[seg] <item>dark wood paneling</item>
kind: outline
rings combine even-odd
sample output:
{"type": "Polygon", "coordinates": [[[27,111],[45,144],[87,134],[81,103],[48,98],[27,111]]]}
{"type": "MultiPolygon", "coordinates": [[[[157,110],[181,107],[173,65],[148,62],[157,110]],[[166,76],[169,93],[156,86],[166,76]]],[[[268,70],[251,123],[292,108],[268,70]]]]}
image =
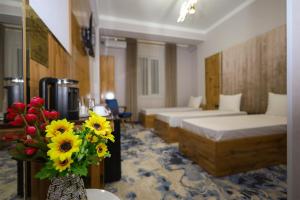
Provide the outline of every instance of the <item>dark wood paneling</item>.
{"type": "Polygon", "coordinates": [[[51,33],[48,34],[49,56],[49,67],[46,67],[32,59],[30,59],[30,93],[31,97],[39,95],[38,88],[39,80],[44,77],[49,76],[47,77],[65,78],[74,79],[79,81],[80,96],[84,96],[90,93],[89,63],[89,58],[86,54],[83,49],[80,33],[80,28],[78,23],[73,14],[71,20],[72,28],[72,55],[68,54],[60,44],[51,33]]]}

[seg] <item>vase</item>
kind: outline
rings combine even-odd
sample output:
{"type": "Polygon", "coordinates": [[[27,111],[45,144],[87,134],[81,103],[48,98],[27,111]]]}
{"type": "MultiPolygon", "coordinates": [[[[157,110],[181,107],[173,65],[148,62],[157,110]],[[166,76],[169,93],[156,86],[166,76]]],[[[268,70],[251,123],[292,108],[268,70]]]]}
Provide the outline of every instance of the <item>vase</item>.
{"type": "Polygon", "coordinates": [[[49,187],[47,196],[47,200],[87,200],[87,198],[86,191],[84,187],[84,183],[81,177],[74,175],[66,175],[68,176],[60,177],[56,177],[52,179],[49,187]]]}

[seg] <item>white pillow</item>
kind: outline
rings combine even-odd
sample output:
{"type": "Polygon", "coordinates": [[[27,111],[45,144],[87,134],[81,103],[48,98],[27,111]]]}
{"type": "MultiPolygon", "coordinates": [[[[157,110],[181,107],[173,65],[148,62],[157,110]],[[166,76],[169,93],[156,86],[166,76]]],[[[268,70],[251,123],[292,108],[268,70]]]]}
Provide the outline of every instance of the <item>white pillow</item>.
{"type": "Polygon", "coordinates": [[[268,99],[268,105],[267,110],[265,114],[268,115],[286,116],[287,116],[287,95],[285,94],[276,94],[269,92],[268,99]]]}
{"type": "Polygon", "coordinates": [[[189,100],[188,107],[197,108],[199,108],[202,101],[202,96],[195,97],[191,96],[189,100]]]}
{"type": "Polygon", "coordinates": [[[234,95],[220,95],[220,99],[219,110],[230,111],[235,111],[240,112],[240,108],[241,98],[242,94],[238,94],[234,95]]]}

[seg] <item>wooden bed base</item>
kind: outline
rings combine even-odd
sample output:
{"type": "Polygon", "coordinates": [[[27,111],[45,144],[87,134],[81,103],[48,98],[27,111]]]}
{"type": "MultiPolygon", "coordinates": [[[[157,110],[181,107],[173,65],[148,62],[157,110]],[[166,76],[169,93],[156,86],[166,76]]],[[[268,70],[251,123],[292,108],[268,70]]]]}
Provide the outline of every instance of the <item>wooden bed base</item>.
{"type": "Polygon", "coordinates": [[[222,141],[214,141],[207,138],[183,129],[179,128],[179,132],[178,136],[179,142],[179,148],[182,153],[198,164],[209,173],[215,176],[224,176],[257,169],[280,164],[286,164],[287,160],[287,133],[262,136],[249,137],[245,138],[222,141]]]}
{"type": "Polygon", "coordinates": [[[147,115],[141,112],[140,111],[139,116],[140,120],[142,125],[146,128],[154,128],[155,118],[156,115],[152,114],[154,115],[147,115]]]}
{"type": "Polygon", "coordinates": [[[155,133],[159,136],[167,143],[173,143],[178,142],[178,140],[179,128],[175,127],[170,127],[169,124],[158,119],[155,119],[155,133]]]}

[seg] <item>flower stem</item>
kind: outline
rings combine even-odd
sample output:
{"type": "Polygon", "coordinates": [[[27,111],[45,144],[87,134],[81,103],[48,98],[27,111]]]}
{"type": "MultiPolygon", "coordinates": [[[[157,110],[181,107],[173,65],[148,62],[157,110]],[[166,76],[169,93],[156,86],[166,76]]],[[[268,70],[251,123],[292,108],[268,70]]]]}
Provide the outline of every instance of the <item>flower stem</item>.
{"type": "Polygon", "coordinates": [[[46,121],[47,125],[49,123],[45,116],[43,111],[45,110],[42,108],[40,108],[40,111],[42,116],[44,120],[45,123],[46,121]]]}
{"type": "Polygon", "coordinates": [[[23,114],[20,115],[24,122],[27,127],[29,125],[26,120],[23,114]]]}

